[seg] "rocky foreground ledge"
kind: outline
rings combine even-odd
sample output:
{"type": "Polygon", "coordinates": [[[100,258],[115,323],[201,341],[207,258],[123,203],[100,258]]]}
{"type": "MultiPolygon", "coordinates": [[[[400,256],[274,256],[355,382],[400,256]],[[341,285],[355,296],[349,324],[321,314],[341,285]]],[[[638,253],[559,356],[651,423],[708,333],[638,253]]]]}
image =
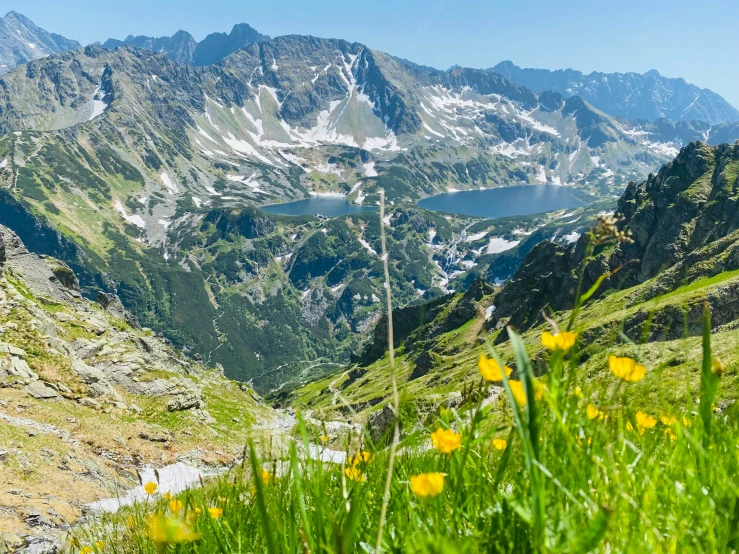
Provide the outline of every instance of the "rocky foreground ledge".
{"type": "Polygon", "coordinates": [[[225,380],[220,368],[210,369],[174,350],[166,340],[139,326],[115,295],[100,293],[95,303],[81,296],[75,274],[61,261],[31,254],[9,228],[0,227],[0,457],[0,551],[53,552],[65,530],[92,509],[93,503],[136,487],[139,472],[180,464],[209,471],[227,467],[240,455],[249,435],[271,437],[261,444],[280,447],[271,427],[284,425],[279,415],[263,404],[249,386],[225,380]]]}

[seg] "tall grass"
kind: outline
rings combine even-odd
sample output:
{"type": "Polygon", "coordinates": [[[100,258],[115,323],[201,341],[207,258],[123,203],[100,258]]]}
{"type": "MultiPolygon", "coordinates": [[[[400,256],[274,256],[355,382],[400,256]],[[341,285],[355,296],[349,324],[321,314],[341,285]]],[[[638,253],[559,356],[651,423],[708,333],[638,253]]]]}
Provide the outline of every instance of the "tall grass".
{"type": "MultiPolygon", "coordinates": [[[[502,372],[502,392],[497,401],[486,405],[481,401],[457,410],[441,409],[430,424],[406,435],[395,457],[388,449],[377,448],[342,465],[322,462],[305,455],[311,443],[321,443],[300,423],[299,438],[282,459],[261,459],[254,447],[248,447],[243,464],[227,475],[180,495],[174,502],[155,493],[150,501],[102,518],[99,524],[78,532],[74,549],[93,552],[120,553],[194,552],[213,553],[373,552],[380,535],[379,549],[386,552],[435,553],[470,552],[725,552],[735,548],[739,530],[737,424],[714,408],[720,393],[720,364],[711,353],[710,312],[706,308],[700,390],[693,391],[698,406],[674,406],[670,412],[658,412],[636,391],[642,386],[637,369],[587,381],[577,374],[579,343],[551,350],[542,362],[547,372],[537,379],[523,340],[514,330],[508,330],[514,359],[503,359],[491,346],[490,354],[500,367],[514,366],[510,379],[502,372]],[[411,477],[429,473],[444,473],[443,491],[424,499],[411,486],[411,477]],[[446,454],[431,447],[430,434],[438,429],[452,429],[461,435],[461,443],[446,454]]],[[[489,384],[480,379],[478,399],[487,396],[489,384]]],[[[602,352],[603,356],[621,353],[625,345],[614,345],[613,352],[602,352]]]]}

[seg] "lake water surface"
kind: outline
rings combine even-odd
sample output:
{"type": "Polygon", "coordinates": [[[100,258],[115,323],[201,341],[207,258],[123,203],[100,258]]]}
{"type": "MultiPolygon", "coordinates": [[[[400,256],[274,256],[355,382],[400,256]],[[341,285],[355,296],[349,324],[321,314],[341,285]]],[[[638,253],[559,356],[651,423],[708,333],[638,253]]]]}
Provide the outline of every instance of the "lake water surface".
{"type": "MultiPolygon", "coordinates": [[[[479,190],[452,192],[437,195],[420,200],[417,204],[422,208],[434,211],[480,217],[493,218],[526,215],[585,206],[586,202],[577,197],[572,189],[563,186],[543,185],[525,185],[479,190]]],[[[264,206],[259,209],[269,214],[293,216],[308,215],[322,215],[328,217],[333,217],[362,212],[375,211],[378,207],[368,206],[359,206],[351,204],[341,197],[312,197],[312,198],[285,203],[264,206]]]]}
{"type": "Polygon", "coordinates": [[[351,204],[341,197],[315,197],[307,199],[291,202],[260,207],[261,210],[269,214],[294,216],[303,215],[322,215],[328,217],[335,217],[348,214],[371,211],[377,210],[376,208],[351,204]]]}
{"type": "Polygon", "coordinates": [[[572,189],[563,186],[545,185],[527,185],[523,186],[502,187],[484,190],[463,191],[446,193],[433,196],[420,200],[417,205],[425,209],[447,213],[453,213],[479,217],[493,218],[525,215],[584,206],[586,202],[577,197],[572,189]]]}

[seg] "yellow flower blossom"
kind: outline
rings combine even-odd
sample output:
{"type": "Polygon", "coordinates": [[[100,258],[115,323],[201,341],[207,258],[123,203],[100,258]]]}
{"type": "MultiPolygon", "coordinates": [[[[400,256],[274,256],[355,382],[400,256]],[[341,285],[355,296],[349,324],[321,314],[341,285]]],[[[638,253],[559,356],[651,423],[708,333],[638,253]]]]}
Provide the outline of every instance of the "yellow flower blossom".
{"type": "Polygon", "coordinates": [[[500,451],[505,450],[507,446],[507,442],[505,439],[495,438],[492,442],[493,446],[495,449],[500,451]]]}
{"type": "Polygon", "coordinates": [[[176,499],[172,499],[169,503],[169,508],[173,513],[177,513],[181,511],[183,506],[182,502],[180,500],[176,499]]]}
{"type": "Polygon", "coordinates": [[[96,541],[96,546],[98,549],[102,549],[105,547],[105,543],[102,541],[96,541]]]}
{"type": "Polygon", "coordinates": [[[664,434],[669,437],[671,441],[675,441],[677,438],[676,434],[668,427],[664,429],[664,434]]]}
{"type": "Polygon", "coordinates": [[[266,485],[270,483],[272,479],[272,476],[266,469],[262,468],[261,472],[260,477],[263,483],[266,485]]]}
{"type": "MultiPolygon", "coordinates": [[[[513,396],[516,402],[520,407],[524,407],[527,402],[525,390],[523,383],[521,381],[511,380],[509,382],[513,396]]],[[[535,381],[534,386],[535,392],[534,399],[538,401],[543,397],[543,386],[535,381]]]]}
{"type": "Polygon", "coordinates": [[[687,427],[691,427],[692,423],[692,422],[687,416],[683,416],[682,419],[683,426],[687,427]]]}
{"type": "Polygon", "coordinates": [[[628,431],[632,431],[634,430],[633,426],[630,422],[626,422],[626,424],[625,426],[628,431]]]}
{"type": "Polygon", "coordinates": [[[451,430],[446,430],[439,427],[435,432],[431,434],[431,440],[434,448],[444,454],[448,454],[461,447],[462,435],[451,430]]]}
{"type": "Polygon", "coordinates": [[[151,495],[155,493],[157,489],[158,485],[156,483],[149,481],[144,486],[144,490],[147,495],[151,495]]]}
{"type": "Polygon", "coordinates": [[[350,461],[352,465],[357,465],[360,463],[369,463],[375,460],[375,456],[373,453],[366,451],[360,451],[355,454],[350,461]]]}
{"type": "Polygon", "coordinates": [[[365,482],[366,478],[365,474],[360,470],[354,466],[345,468],[344,473],[350,480],[358,482],[365,482]]]}
{"type": "Polygon", "coordinates": [[[410,483],[412,491],[418,496],[422,498],[432,498],[437,496],[443,491],[445,475],[441,473],[425,473],[410,477],[410,483]]]}
{"type": "Polygon", "coordinates": [[[329,441],[329,437],[325,435],[321,435],[320,437],[320,441],[323,443],[327,443],[329,441]]]}
{"type": "Polygon", "coordinates": [[[647,429],[653,428],[657,422],[656,418],[646,413],[639,411],[635,416],[637,424],[642,428],[647,429]]]}
{"type": "Polygon", "coordinates": [[[584,395],[583,394],[582,389],[580,386],[576,386],[573,393],[576,397],[582,399],[584,395]]]}
{"type": "Polygon", "coordinates": [[[166,491],[162,496],[167,500],[169,500],[173,498],[173,496],[170,491],[166,491]]]}
{"type": "Polygon", "coordinates": [[[638,382],[646,375],[646,367],[639,365],[632,359],[627,357],[618,357],[611,355],[609,358],[609,367],[613,375],[628,382],[638,382]]]}
{"type": "Polygon", "coordinates": [[[503,370],[495,359],[486,358],[483,354],[481,356],[478,363],[478,368],[482,376],[486,381],[497,382],[503,380],[503,371],[505,371],[505,376],[510,376],[512,372],[511,368],[507,366],[504,366],[503,370]]]}
{"type": "Polygon", "coordinates": [[[135,525],[136,521],[133,515],[129,515],[127,518],[126,522],[126,526],[129,528],[133,528],[135,525]]]}
{"type": "Polygon", "coordinates": [[[588,419],[592,420],[597,418],[602,421],[605,417],[604,412],[600,410],[591,404],[588,404],[586,410],[588,419]]]}
{"type": "Polygon", "coordinates": [[[94,551],[92,547],[88,546],[85,546],[80,549],[80,554],[92,554],[94,551]]]}
{"type": "Polygon", "coordinates": [[[557,351],[557,350],[565,352],[572,348],[576,341],[577,333],[564,331],[554,334],[547,332],[543,332],[541,339],[542,346],[552,351],[557,351]]]}
{"type": "Polygon", "coordinates": [[[154,543],[169,544],[177,544],[190,543],[200,539],[200,535],[194,532],[184,523],[176,518],[168,517],[164,518],[155,514],[150,518],[149,525],[149,537],[154,543]]]}
{"type": "Polygon", "coordinates": [[[671,415],[669,416],[662,415],[660,419],[663,425],[668,426],[669,426],[673,425],[677,423],[677,419],[676,417],[671,415]]]}
{"type": "Polygon", "coordinates": [[[214,519],[218,519],[222,517],[223,511],[223,509],[218,507],[209,507],[208,510],[210,517],[214,519]]]}

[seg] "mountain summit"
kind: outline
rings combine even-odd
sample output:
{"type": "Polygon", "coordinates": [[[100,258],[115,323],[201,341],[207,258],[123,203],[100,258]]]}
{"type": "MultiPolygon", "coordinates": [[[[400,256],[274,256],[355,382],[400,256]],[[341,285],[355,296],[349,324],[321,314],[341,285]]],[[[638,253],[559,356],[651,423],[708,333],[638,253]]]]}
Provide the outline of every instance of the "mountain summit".
{"type": "Polygon", "coordinates": [[[199,43],[187,32],[181,30],[169,37],[128,36],[125,40],[109,39],[103,44],[104,48],[111,50],[124,45],[133,46],[161,54],[178,63],[199,66],[210,65],[218,62],[237,50],[255,42],[269,40],[269,36],[263,35],[246,23],[235,24],[230,33],[218,32],[209,34],[199,43]]]}
{"type": "Polygon", "coordinates": [[[79,43],[54,33],[50,33],[36,26],[31,20],[15,11],[11,11],[4,17],[0,19],[0,74],[6,73],[19,65],[35,59],[43,58],[54,53],[60,53],[80,48],[79,43]]]}
{"type": "Polygon", "coordinates": [[[651,121],[662,118],[678,121],[703,120],[713,124],[739,120],[739,111],[718,94],[710,90],[688,83],[683,78],[666,78],[653,69],[643,74],[633,73],[611,73],[593,72],[588,75],[576,70],[568,69],[552,71],[544,69],[522,68],[509,61],[504,61],[488,70],[500,74],[519,85],[541,92],[550,90],[558,92],[564,96],[579,96],[595,107],[614,116],[637,120],[642,119],[651,121]]]}

